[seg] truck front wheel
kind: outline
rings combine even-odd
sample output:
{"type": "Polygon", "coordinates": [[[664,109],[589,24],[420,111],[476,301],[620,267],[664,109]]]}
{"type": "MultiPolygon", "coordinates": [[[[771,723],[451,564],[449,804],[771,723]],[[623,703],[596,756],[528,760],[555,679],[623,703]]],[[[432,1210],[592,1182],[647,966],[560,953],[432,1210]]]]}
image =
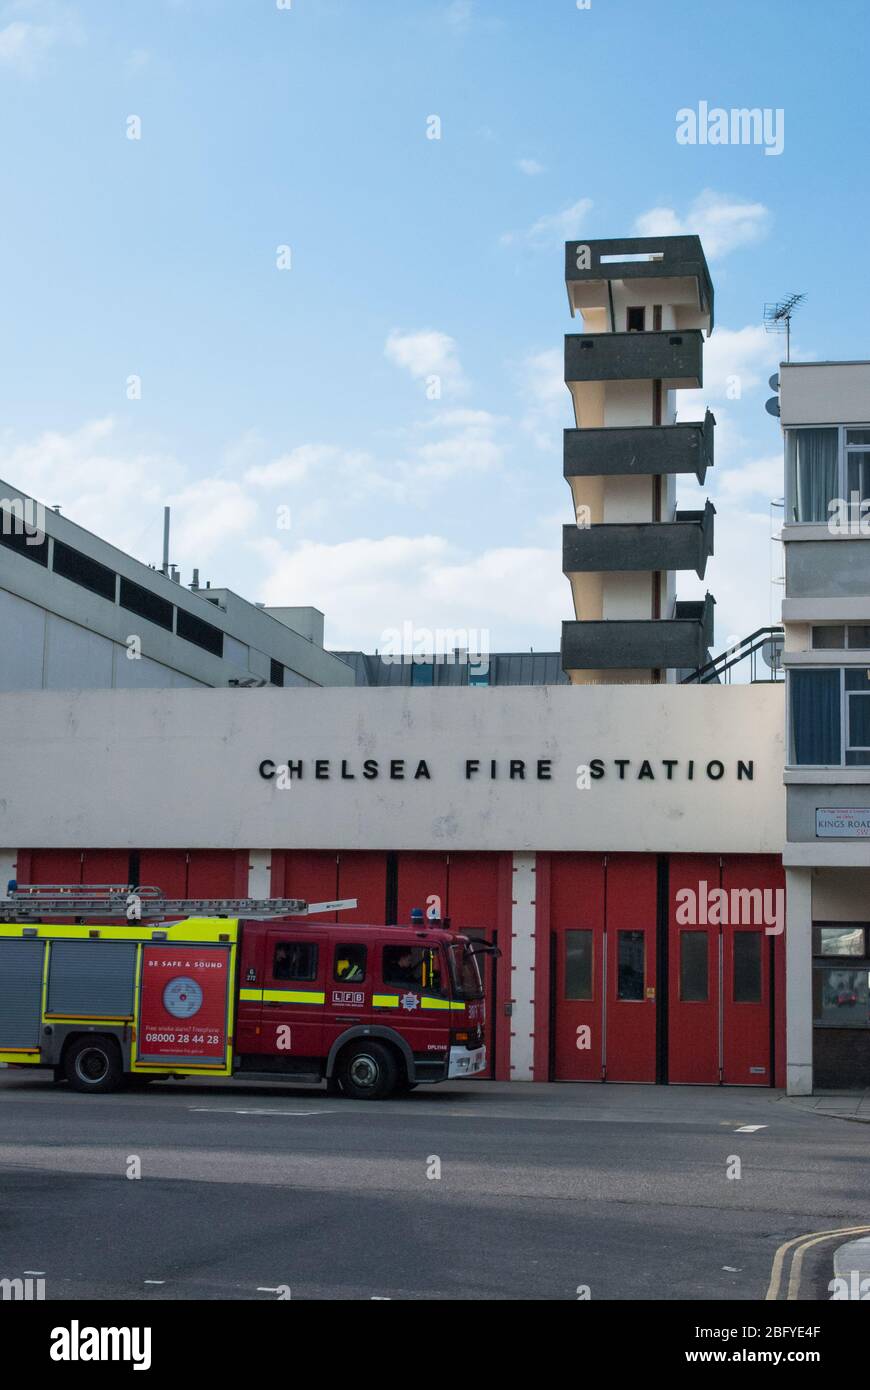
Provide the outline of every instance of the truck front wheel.
{"type": "Polygon", "coordinates": [[[341,1059],[340,1072],[341,1087],[344,1094],[356,1099],[375,1100],[387,1098],[395,1090],[398,1078],[398,1067],[393,1051],[383,1044],[373,1041],[354,1044],[349,1048],[341,1059]]]}
{"type": "Polygon", "coordinates": [[[74,1090],[86,1093],[103,1093],[117,1090],[121,1083],[123,1076],[121,1057],[116,1043],[110,1038],[96,1035],[77,1039],[68,1049],[64,1057],[63,1068],[67,1080],[74,1090]]]}

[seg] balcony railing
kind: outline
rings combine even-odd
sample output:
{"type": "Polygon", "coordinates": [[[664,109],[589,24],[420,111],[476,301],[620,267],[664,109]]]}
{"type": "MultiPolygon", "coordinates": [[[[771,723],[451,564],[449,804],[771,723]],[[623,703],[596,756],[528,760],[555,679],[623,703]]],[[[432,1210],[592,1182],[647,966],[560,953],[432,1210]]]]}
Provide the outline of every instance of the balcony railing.
{"type": "Polygon", "coordinates": [[[662,426],[639,426],[564,430],[563,471],[566,478],[582,476],[637,476],[694,473],[703,486],[707,468],[713,466],[715,417],[708,409],[704,421],[662,426]]]}
{"type": "Polygon", "coordinates": [[[614,380],[662,380],[666,389],[699,388],[703,383],[703,333],[698,329],[655,332],[632,332],[585,334],[570,334],[565,336],[565,381],[569,385],[586,382],[614,380]]]}
{"type": "Polygon", "coordinates": [[[563,573],[567,575],[584,572],[654,571],[693,570],[703,578],[708,558],[713,552],[713,531],[715,508],[708,500],[703,511],[678,511],[673,522],[603,523],[584,527],[568,524],[563,527],[563,573]]]}

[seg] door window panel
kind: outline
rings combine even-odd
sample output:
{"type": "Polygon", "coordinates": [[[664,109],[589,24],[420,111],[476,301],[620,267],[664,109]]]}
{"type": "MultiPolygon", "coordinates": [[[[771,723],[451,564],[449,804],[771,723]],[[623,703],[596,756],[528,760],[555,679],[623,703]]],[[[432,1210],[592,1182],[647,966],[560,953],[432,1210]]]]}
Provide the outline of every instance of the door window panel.
{"type": "Polygon", "coordinates": [[[762,932],[742,931],[734,932],[733,943],[733,998],[735,1003],[760,1003],[762,999],[762,932]]]}
{"type": "Polygon", "coordinates": [[[709,997],[708,982],[708,937],[706,931],[685,931],[680,933],[680,1001],[685,1002],[707,1002],[709,997]]]}
{"type": "Polygon", "coordinates": [[[310,981],[317,978],[318,947],[315,943],[283,941],[277,943],[274,949],[272,972],[274,980],[297,980],[310,981]]]}
{"type": "Polygon", "coordinates": [[[361,983],[365,978],[367,949],[364,944],[336,945],[334,956],[334,981],[341,983],[361,983]]]}
{"type": "Polygon", "coordinates": [[[642,1001],[644,997],[645,965],[645,933],[641,931],[620,930],[618,934],[617,951],[617,999],[624,1001],[642,1001]]]}
{"type": "Polygon", "coordinates": [[[565,931],[565,999],[579,1001],[593,999],[592,981],[593,977],[593,931],[588,929],[565,931]]]}
{"type": "Polygon", "coordinates": [[[439,993],[443,993],[443,980],[440,954],[438,949],[403,946],[385,946],[383,950],[383,979],[386,984],[439,993]]]}

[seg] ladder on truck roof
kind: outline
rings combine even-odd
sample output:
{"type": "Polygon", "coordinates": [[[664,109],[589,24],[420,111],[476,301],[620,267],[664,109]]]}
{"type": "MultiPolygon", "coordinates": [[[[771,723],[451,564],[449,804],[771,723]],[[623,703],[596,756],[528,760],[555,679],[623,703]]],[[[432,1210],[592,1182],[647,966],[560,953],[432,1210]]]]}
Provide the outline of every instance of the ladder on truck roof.
{"type": "Polygon", "coordinates": [[[355,908],[358,900],[353,898],[316,903],[294,898],[167,898],[158,887],[127,885],[10,885],[8,898],[0,900],[0,923],[37,922],[47,919],[74,917],[102,920],[122,918],[131,923],[191,917],[237,917],[263,919],[310,915],[355,908]]]}

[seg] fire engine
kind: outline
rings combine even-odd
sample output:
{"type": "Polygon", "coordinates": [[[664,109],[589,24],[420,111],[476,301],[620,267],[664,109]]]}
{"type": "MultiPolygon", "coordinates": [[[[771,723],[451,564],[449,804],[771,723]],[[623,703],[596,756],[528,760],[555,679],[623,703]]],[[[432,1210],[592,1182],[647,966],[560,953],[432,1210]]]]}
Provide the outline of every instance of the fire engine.
{"type": "Polygon", "coordinates": [[[479,1075],[486,1067],[484,990],[476,956],[498,949],[450,930],[449,923],[426,922],[418,909],[407,927],[325,924],[306,919],[356,906],[355,898],[310,904],[300,899],[167,899],[158,888],[111,885],[17,886],[0,903],[0,1063],[46,1068],[78,1092],[101,1093],[154,1080],[193,1075],[293,1081],[326,1081],[329,1092],[359,1099],[382,1099],[426,1083],[479,1075]]]}

